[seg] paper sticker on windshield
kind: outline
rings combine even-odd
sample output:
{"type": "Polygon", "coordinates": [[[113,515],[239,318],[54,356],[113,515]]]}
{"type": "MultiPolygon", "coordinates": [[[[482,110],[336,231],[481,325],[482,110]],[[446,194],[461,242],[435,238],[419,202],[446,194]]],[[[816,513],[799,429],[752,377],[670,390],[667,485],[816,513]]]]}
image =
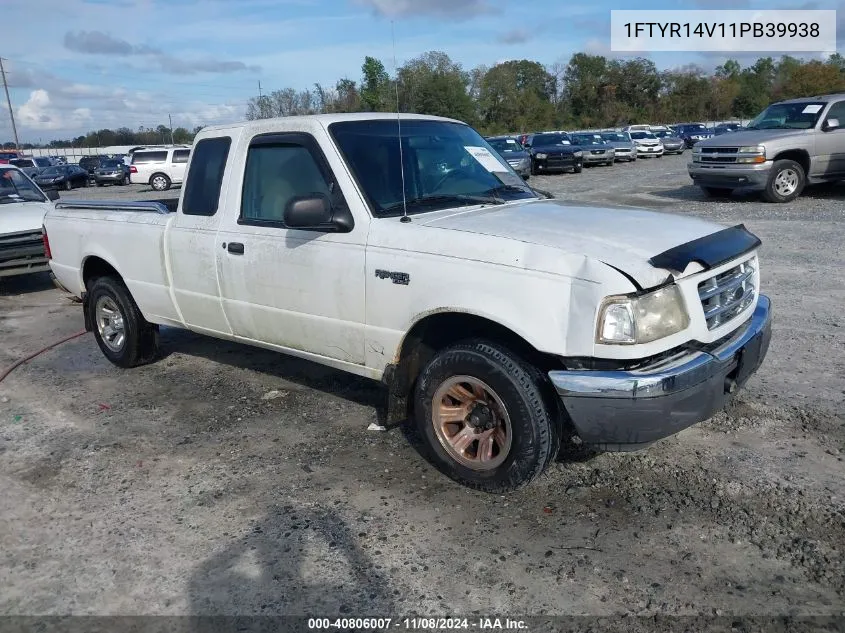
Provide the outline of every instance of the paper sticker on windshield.
{"type": "Polygon", "coordinates": [[[464,149],[486,169],[491,172],[504,171],[505,169],[501,162],[494,157],[486,148],[479,146],[464,146],[464,149]]]}
{"type": "Polygon", "coordinates": [[[511,172],[497,171],[492,174],[504,185],[508,185],[522,187],[526,187],[525,181],[519,176],[511,172]]]}
{"type": "Polygon", "coordinates": [[[812,104],[806,106],[802,112],[802,114],[816,114],[822,109],[823,105],[817,104],[812,104]]]}

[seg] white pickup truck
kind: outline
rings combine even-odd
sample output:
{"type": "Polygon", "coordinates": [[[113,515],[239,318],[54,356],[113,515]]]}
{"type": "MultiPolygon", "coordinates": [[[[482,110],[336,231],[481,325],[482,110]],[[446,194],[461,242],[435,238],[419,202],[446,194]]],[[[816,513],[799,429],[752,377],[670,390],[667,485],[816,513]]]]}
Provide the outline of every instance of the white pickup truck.
{"type": "Polygon", "coordinates": [[[537,194],[471,127],[454,120],[418,115],[347,114],[284,118],[205,128],[196,139],[178,205],[59,202],[44,220],[53,271],[60,282],[83,299],[85,321],[107,359],[124,368],[155,359],[158,326],[173,326],[294,355],[387,383],[389,422],[413,417],[437,466],[460,483],[488,491],[510,490],[537,477],[555,456],[563,435],[575,431],[584,442],[606,450],[634,450],[710,417],[761,364],[770,340],[770,301],[759,293],[758,239],[741,225],[729,228],[696,219],[648,211],[570,206],[537,194]]]}

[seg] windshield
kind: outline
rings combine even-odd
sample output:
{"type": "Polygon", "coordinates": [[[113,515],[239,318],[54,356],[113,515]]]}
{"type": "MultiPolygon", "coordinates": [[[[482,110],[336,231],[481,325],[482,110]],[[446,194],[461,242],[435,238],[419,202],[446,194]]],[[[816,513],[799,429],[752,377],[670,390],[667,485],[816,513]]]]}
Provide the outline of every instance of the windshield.
{"type": "Polygon", "coordinates": [[[572,144],[570,140],[566,135],[560,134],[536,134],[532,140],[532,146],[568,145],[572,144]]]}
{"type": "Polygon", "coordinates": [[[604,141],[602,140],[600,135],[586,134],[577,134],[572,136],[573,141],[578,145],[603,145],[604,141]]]}
{"type": "Polygon", "coordinates": [[[495,150],[501,153],[514,152],[521,152],[525,150],[515,139],[489,139],[488,142],[495,150]]]}
{"type": "Polygon", "coordinates": [[[631,133],[632,139],[640,140],[645,139],[655,139],[657,138],[653,133],[645,131],[636,131],[631,133]]]}
{"type": "Polygon", "coordinates": [[[38,167],[43,168],[51,166],[51,163],[49,159],[45,158],[34,158],[33,160],[38,167]]]}
{"type": "Polygon", "coordinates": [[[402,120],[401,125],[401,159],[405,170],[400,167],[400,146],[396,119],[336,122],[330,125],[329,130],[368,201],[374,215],[378,217],[401,215],[406,203],[409,214],[475,204],[494,204],[509,200],[537,198],[531,189],[477,132],[465,124],[428,120],[402,120]]]}
{"type": "Polygon", "coordinates": [[[31,181],[21,172],[15,169],[0,169],[0,204],[7,204],[17,202],[45,202],[46,198],[37,186],[31,181]]]}
{"type": "Polygon", "coordinates": [[[117,169],[121,168],[124,164],[122,161],[108,160],[110,161],[105,161],[100,164],[100,169],[117,169]]]}
{"type": "Polygon", "coordinates": [[[653,135],[657,138],[670,138],[674,136],[674,134],[670,131],[656,131],[658,132],[653,132],[653,135]]]}
{"type": "Polygon", "coordinates": [[[809,129],[815,126],[826,104],[822,102],[807,102],[776,104],[770,106],[748,124],[747,129],[809,129]]]}
{"type": "Polygon", "coordinates": [[[613,142],[630,142],[630,139],[627,133],[602,133],[601,138],[606,141],[613,142]]]}

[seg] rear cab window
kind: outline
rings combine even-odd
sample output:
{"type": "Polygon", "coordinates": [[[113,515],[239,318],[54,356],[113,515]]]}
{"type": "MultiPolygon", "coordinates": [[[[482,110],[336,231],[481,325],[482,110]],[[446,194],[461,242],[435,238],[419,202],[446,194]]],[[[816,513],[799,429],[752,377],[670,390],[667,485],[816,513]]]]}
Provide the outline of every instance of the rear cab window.
{"type": "Polygon", "coordinates": [[[186,215],[213,216],[217,213],[222,182],[232,138],[226,137],[211,137],[200,140],[193,148],[193,154],[186,179],[182,205],[182,213],[186,215]]]}

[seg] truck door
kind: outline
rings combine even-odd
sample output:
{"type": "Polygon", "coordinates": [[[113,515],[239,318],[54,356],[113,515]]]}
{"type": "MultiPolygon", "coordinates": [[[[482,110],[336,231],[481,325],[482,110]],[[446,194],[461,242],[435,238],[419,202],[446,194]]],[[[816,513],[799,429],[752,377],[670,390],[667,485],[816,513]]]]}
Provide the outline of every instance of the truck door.
{"type": "Polygon", "coordinates": [[[224,314],[219,294],[216,261],[218,247],[216,235],[220,221],[219,202],[231,168],[226,165],[233,140],[229,135],[202,139],[195,144],[178,214],[166,233],[165,251],[169,257],[168,267],[170,271],[173,299],[183,321],[190,329],[202,332],[230,335],[231,330],[224,314]]]}
{"type": "Polygon", "coordinates": [[[832,104],[819,127],[819,132],[815,133],[816,161],[816,167],[819,171],[814,171],[813,176],[842,176],[845,172],[845,99],[832,104]],[[824,123],[833,119],[838,120],[839,127],[829,130],[824,123]]]}
{"type": "Polygon", "coordinates": [[[333,205],[347,205],[330,164],[314,137],[304,132],[256,135],[249,141],[241,174],[233,175],[232,185],[217,239],[220,291],[226,316],[236,337],[355,364],[364,364],[365,266],[366,225],[356,226],[346,233],[303,230],[286,227],[283,216],[287,203],[299,196],[326,195],[333,205]]]}

